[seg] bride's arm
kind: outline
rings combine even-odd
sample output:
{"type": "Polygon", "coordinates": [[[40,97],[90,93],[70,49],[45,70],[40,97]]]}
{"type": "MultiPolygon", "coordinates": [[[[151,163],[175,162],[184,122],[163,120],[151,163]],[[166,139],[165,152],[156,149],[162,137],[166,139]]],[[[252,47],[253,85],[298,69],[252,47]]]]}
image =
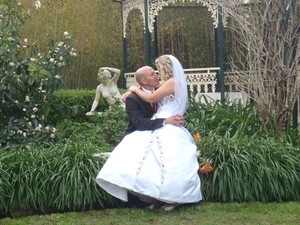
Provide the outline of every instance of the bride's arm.
{"type": "Polygon", "coordinates": [[[129,88],[130,92],[134,92],[141,98],[145,101],[151,103],[156,102],[160,100],[164,97],[166,96],[174,93],[174,82],[173,78],[171,78],[165,82],[155,91],[151,94],[148,94],[142,91],[142,90],[135,86],[129,88]]]}

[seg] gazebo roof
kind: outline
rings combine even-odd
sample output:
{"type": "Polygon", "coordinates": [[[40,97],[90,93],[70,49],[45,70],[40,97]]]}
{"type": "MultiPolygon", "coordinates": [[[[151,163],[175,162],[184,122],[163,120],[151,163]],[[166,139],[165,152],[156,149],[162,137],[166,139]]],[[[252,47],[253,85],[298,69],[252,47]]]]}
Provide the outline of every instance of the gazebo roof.
{"type": "MultiPolygon", "coordinates": [[[[154,26],[155,16],[157,16],[159,11],[162,10],[163,7],[176,2],[186,2],[186,0],[118,0],[118,2],[122,3],[123,26],[123,37],[126,37],[126,29],[127,19],[130,12],[134,9],[135,9],[139,10],[142,14],[142,15],[144,22],[144,28],[148,27],[149,32],[152,33],[154,26]],[[147,17],[145,15],[145,9],[148,9],[147,13],[147,17]],[[145,19],[147,18],[147,22],[149,24],[146,24],[145,19]]],[[[207,7],[208,9],[212,14],[213,22],[214,20],[213,25],[218,28],[218,5],[220,1],[221,0],[189,0],[189,2],[195,2],[203,4],[203,6],[207,7]]],[[[223,18],[225,22],[224,12],[223,13],[223,18]]]]}

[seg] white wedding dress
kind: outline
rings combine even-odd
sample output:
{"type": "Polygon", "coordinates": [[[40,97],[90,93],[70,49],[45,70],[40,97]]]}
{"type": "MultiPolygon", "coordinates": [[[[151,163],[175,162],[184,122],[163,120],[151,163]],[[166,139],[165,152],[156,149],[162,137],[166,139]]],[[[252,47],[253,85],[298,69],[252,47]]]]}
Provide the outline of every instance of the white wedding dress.
{"type": "MultiPolygon", "coordinates": [[[[96,182],[106,191],[112,195],[124,201],[128,200],[128,192],[141,196],[146,196],[170,203],[196,203],[202,200],[201,188],[200,180],[197,172],[199,168],[197,158],[196,146],[191,135],[187,129],[183,127],[176,127],[172,125],[166,125],[154,131],[136,131],[126,136],[113,151],[96,178],[96,182]]],[[[173,115],[178,107],[178,103],[174,95],[170,95],[163,98],[158,104],[158,111],[152,118],[166,118],[173,115]]]]}

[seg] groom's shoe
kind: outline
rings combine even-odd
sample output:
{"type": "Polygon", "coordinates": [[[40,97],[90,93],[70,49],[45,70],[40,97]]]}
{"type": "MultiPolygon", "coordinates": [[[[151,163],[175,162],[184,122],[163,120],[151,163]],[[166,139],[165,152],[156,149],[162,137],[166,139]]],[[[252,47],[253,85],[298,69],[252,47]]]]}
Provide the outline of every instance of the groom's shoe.
{"type": "Polygon", "coordinates": [[[168,212],[172,211],[180,206],[180,204],[178,203],[169,203],[167,204],[166,204],[161,207],[164,211],[168,212]]]}
{"type": "Polygon", "coordinates": [[[165,203],[157,200],[155,200],[147,207],[149,210],[153,210],[163,205],[165,203]]]}

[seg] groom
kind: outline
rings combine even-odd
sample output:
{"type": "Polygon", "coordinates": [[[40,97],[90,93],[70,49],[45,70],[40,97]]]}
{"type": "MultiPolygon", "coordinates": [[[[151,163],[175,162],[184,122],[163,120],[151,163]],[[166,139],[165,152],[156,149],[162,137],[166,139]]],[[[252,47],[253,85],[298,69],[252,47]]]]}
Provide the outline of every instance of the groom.
{"type": "MultiPolygon", "coordinates": [[[[144,101],[137,95],[134,93],[131,94],[127,93],[122,96],[123,101],[126,101],[126,112],[129,118],[129,124],[125,134],[126,135],[136,130],[141,130],[139,131],[148,130],[154,130],[159,128],[167,124],[177,126],[181,126],[185,125],[185,121],[182,116],[174,115],[170,117],[166,118],[158,118],[151,121],[151,118],[155,112],[152,107],[151,104],[144,101]]],[[[138,69],[135,74],[136,81],[138,82],[144,92],[148,93],[152,93],[155,89],[159,87],[160,83],[157,75],[153,68],[149,66],[145,66],[138,69]]]]}
{"type": "MultiPolygon", "coordinates": [[[[129,118],[129,124],[125,134],[126,135],[137,130],[154,130],[160,128],[166,124],[170,124],[176,126],[182,126],[186,124],[185,119],[181,116],[176,115],[166,118],[158,118],[151,121],[151,118],[155,112],[152,107],[150,103],[143,101],[136,93],[126,92],[122,97],[122,101],[126,103],[126,112],[129,118]]],[[[137,70],[134,76],[144,92],[148,93],[152,93],[160,84],[158,77],[156,73],[152,67],[148,66],[144,66],[137,70]]],[[[147,206],[147,203],[143,202],[135,196],[129,193],[128,198],[128,207],[143,207],[147,206]]]]}

